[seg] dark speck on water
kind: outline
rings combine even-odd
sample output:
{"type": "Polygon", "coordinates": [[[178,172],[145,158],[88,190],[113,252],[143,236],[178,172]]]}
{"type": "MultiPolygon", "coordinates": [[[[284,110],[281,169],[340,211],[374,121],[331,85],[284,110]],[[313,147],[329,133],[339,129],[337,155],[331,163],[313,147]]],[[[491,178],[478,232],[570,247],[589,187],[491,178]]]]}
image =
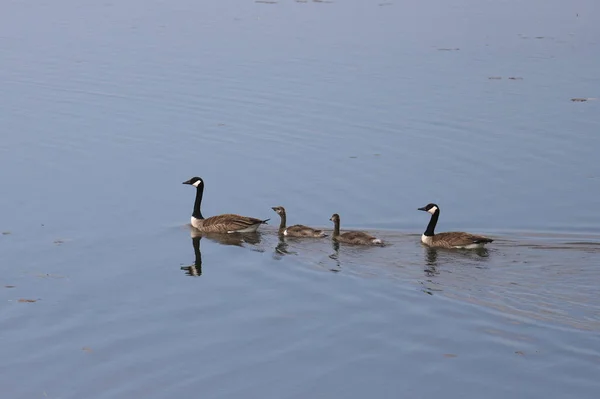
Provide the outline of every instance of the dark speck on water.
{"type": "Polygon", "coordinates": [[[2,398],[287,399],[328,398],[598,398],[600,346],[600,162],[599,107],[600,25],[591,10],[574,19],[583,1],[340,1],[325,5],[323,1],[159,1],[125,0],[112,2],[4,1],[0,15],[0,120],[0,232],[0,386],[2,398]],[[281,237],[273,220],[254,234],[203,235],[189,227],[196,191],[180,182],[198,175],[206,182],[202,212],[207,217],[230,212],[263,220],[273,216],[272,205],[285,206],[288,225],[302,224],[324,230],[330,237],[305,239],[281,237]],[[420,242],[431,216],[415,209],[433,201],[443,209],[435,232],[464,231],[494,238],[484,251],[429,249],[420,242]],[[364,231],[386,242],[384,247],[337,245],[331,240],[331,214],[344,215],[342,230],[364,231]]]}

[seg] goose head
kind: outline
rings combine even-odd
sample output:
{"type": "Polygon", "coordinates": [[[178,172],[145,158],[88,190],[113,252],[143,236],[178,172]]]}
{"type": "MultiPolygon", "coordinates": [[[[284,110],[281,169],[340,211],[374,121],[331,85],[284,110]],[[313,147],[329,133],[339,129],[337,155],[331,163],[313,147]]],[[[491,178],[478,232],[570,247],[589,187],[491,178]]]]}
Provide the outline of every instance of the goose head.
{"type": "Polygon", "coordinates": [[[278,215],[282,215],[285,214],[285,210],[284,207],[280,206],[274,206],[276,207],[272,207],[272,211],[273,209],[278,215]]]}
{"type": "Polygon", "coordinates": [[[336,213],[331,216],[330,221],[334,222],[334,223],[339,221],[340,219],[340,218],[339,214],[336,213]]]}
{"type": "Polygon", "coordinates": [[[198,188],[201,187],[203,187],[204,183],[202,179],[199,177],[192,177],[192,178],[188,180],[183,182],[182,184],[186,184],[191,185],[198,188]]]}
{"type": "Polygon", "coordinates": [[[424,207],[418,208],[418,210],[425,211],[433,215],[437,211],[439,210],[439,206],[438,205],[433,203],[430,203],[424,207]]]}

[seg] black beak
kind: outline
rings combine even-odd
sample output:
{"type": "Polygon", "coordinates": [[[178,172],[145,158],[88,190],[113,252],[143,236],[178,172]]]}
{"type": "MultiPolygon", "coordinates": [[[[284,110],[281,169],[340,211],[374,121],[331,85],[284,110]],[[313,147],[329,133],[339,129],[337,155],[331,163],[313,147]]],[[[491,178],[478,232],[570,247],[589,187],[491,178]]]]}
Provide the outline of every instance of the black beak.
{"type": "Polygon", "coordinates": [[[191,183],[192,185],[191,180],[187,180],[189,181],[185,181],[181,184],[186,184],[191,185],[191,183]]]}
{"type": "Polygon", "coordinates": [[[420,208],[416,209],[422,211],[427,211],[426,207],[422,207],[420,208]]]}
{"type": "Polygon", "coordinates": [[[277,208],[275,207],[271,207],[271,209],[277,212],[277,208]]]}

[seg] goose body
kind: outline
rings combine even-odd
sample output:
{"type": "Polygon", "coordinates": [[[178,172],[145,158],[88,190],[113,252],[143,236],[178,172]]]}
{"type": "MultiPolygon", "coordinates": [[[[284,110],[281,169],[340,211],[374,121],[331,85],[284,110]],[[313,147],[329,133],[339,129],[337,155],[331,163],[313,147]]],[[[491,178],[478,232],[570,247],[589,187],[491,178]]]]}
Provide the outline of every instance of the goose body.
{"type": "Polygon", "coordinates": [[[340,234],[340,216],[337,214],[333,214],[330,220],[334,222],[334,231],[332,237],[332,239],[338,242],[357,245],[383,245],[382,240],[363,232],[355,231],[351,231],[345,232],[340,234]]]}
{"type": "Polygon", "coordinates": [[[285,208],[281,206],[271,208],[280,216],[281,220],[279,230],[279,234],[290,237],[308,237],[321,238],[328,236],[323,231],[299,224],[287,227],[286,226],[286,213],[285,208]]]}
{"type": "Polygon", "coordinates": [[[244,233],[255,232],[261,224],[265,224],[269,219],[264,220],[235,214],[225,214],[204,218],[201,212],[201,205],[204,187],[204,183],[202,179],[198,177],[194,177],[182,183],[192,185],[197,189],[193,212],[191,219],[191,225],[199,231],[210,233],[244,233]]]}
{"type": "Polygon", "coordinates": [[[483,248],[487,244],[493,242],[493,239],[484,236],[471,234],[464,232],[446,232],[438,234],[435,234],[435,228],[440,214],[440,210],[438,205],[431,203],[417,210],[429,212],[432,216],[426,230],[421,237],[421,241],[422,243],[431,247],[448,248],[473,249],[483,248]]]}

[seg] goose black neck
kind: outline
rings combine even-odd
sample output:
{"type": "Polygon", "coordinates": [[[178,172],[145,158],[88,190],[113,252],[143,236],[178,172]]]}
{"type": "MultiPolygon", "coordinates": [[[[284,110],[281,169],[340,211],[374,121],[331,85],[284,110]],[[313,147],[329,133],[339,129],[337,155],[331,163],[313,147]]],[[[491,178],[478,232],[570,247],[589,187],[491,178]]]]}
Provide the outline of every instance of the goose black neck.
{"type": "Polygon", "coordinates": [[[280,214],[280,218],[281,218],[279,230],[284,231],[286,227],[286,216],[285,212],[283,212],[280,214]]]}
{"type": "Polygon", "coordinates": [[[340,223],[339,219],[334,221],[334,226],[333,237],[336,237],[340,235],[340,223]]]}
{"type": "Polygon", "coordinates": [[[203,186],[199,186],[201,187],[197,187],[196,199],[195,200],[192,216],[198,219],[204,219],[201,212],[201,205],[203,194],[203,186]]]}
{"type": "Polygon", "coordinates": [[[440,211],[438,208],[431,217],[430,221],[424,234],[426,236],[430,236],[430,237],[434,236],[434,231],[439,217],[440,211]]]}

